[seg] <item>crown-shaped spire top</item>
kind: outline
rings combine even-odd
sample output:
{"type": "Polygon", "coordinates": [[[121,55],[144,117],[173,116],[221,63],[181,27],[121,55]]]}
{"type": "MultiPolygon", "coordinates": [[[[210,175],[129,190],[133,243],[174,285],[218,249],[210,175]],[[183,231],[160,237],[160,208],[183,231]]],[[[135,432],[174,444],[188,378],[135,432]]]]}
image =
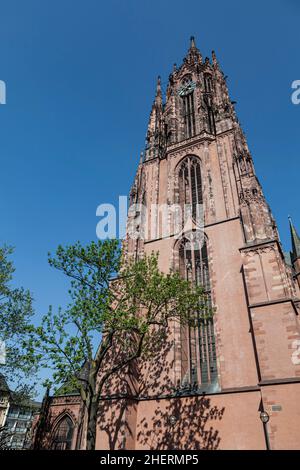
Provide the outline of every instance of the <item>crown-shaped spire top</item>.
{"type": "Polygon", "coordinates": [[[195,38],[196,37],[192,36],[190,38],[190,46],[185,60],[189,62],[190,63],[202,63],[202,57],[200,52],[196,46],[195,38]]]}

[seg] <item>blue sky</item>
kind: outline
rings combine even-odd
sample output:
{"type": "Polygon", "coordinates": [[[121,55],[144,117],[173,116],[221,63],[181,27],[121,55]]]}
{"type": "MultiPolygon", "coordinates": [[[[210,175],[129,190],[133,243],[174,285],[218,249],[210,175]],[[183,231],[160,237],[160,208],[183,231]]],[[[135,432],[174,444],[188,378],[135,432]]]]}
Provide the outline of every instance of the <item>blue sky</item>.
{"type": "Polygon", "coordinates": [[[300,107],[291,103],[291,82],[300,78],[299,34],[300,9],[297,0],[240,2],[231,0],[223,1],[110,0],[105,2],[94,0],[29,0],[25,1],[1,0],[0,5],[0,79],[7,83],[7,105],[0,105],[0,242],[15,245],[16,283],[30,288],[34,294],[38,314],[45,314],[49,304],[57,305],[66,303],[66,282],[61,274],[47,266],[47,251],[54,251],[59,243],[88,242],[96,237],[96,207],[103,202],[116,203],[119,195],[126,195],[131,185],[142,148],[157,75],[161,75],[164,86],[175,62],[180,64],[188,48],[190,35],[195,35],[197,45],[205,58],[214,48],[228,81],[231,97],[237,102],[236,109],[250,146],[259,178],[278,224],[284,248],[289,248],[288,214],[292,215],[295,224],[300,228],[299,199],[300,107]]]}

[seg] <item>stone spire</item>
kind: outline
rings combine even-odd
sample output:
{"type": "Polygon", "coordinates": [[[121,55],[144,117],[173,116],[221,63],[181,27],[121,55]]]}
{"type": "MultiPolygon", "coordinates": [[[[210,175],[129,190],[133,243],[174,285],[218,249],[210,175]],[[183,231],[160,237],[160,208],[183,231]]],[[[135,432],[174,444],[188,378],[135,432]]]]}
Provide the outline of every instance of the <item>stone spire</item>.
{"type": "Polygon", "coordinates": [[[219,68],[219,66],[217,58],[214,49],[212,52],[212,61],[214,68],[219,68]]]}
{"type": "Polygon", "coordinates": [[[291,254],[292,258],[292,262],[293,262],[298,259],[300,259],[300,238],[292,221],[291,217],[289,217],[290,233],[291,233],[292,249],[291,254]]]}
{"type": "Polygon", "coordinates": [[[158,156],[158,152],[161,141],[162,126],[163,114],[163,99],[161,85],[161,79],[158,75],[157,81],[155,98],[152,107],[149,120],[147,132],[146,139],[145,160],[158,156]]]}
{"type": "Polygon", "coordinates": [[[185,59],[188,63],[193,64],[201,64],[202,62],[202,56],[200,52],[196,46],[195,40],[194,36],[191,36],[190,41],[190,47],[188,51],[187,55],[185,59]]]}
{"type": "Polygon", "coordinates": [[[160,119],[162,113],[163,101],[161,86],[161,79],[159,75],[157,79],[155,98],[153,103],[148,127],[148,131],[153,132],[157,129],[158,123],[160,119]]]}
{"type": "Polygon", "coordinates": [[[190,48],[196,49],[195,39],[194,36],[191,36],[190,39],[190,48]]]}
{"type": "Polygon", "coordinates": [[[155,100],[155,104],[159,110],[162,106],[162,97],[161,82],[161,78],[159,75],[157,79],[156,91],[155,100]]]}

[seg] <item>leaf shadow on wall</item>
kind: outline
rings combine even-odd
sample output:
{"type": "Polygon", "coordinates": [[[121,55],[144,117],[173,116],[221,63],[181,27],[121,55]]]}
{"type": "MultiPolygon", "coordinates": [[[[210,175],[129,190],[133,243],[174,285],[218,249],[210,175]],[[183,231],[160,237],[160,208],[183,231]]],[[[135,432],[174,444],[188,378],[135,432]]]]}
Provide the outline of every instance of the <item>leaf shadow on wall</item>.
{"type": "Polygon", "coordinates": [[[214,450],[218,449],[221,439],[218,431],[212,423],[222,419],[225,409],[215,406],[211,406],[211,400],[205,396],[197,397],[187,397],[173,398],[169,400],[166,406],[162,407],[158,400],[154,415],[150,421],[144,417],[139,424],[139,428],[137,436],[137,440],[143,448],[162,450],[214,450]]]}
{"type": "MultiPolygon", "coordinates": [[[[218,429],[218,423],[223,417],[225,409],[211,404],[211,399],[204,395],[176,396],[176,389],[174,385],[174,361],[169,359],[175,343],[167,340],[167,335],[153,346],[151,356],[144,360],[140,360],[132,364],[126,375],[115,377],[113,382],[118,383],[118,391],[123,398],[114,398],[102,401],[98,416],[98,428],[106,436],[110,450],[135,448],[159,450],[197,450],[201,449],[214,450],[218,449],[221,440],[218,429]],[[149,401],[144,400],[151,397],[149,401]]],[[[97,448],[103,448],[100,437],[97,448]]],[[[112,390],[112,384],[108,384],[107,391],[112,390]]]]}

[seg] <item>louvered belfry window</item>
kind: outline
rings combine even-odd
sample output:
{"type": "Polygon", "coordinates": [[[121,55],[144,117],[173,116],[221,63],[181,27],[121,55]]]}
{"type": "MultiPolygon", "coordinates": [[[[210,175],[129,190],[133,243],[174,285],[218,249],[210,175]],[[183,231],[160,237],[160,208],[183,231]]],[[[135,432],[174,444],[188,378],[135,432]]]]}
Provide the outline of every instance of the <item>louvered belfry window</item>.
{"type": "MultiPolygon", "coordinates": [[[[206,318],[206,311],[211,311],[211,290],[207,246],[206,238],[203,232],[195,233],[192,232],[185,234],[179,244],[179,271],[182,277],[203,287],[207,296],[206,305],[199,308],[199,311],[193,314],[193,322],[190,326],[182,325],[180,329],[181,363],[181,387],[188,387],[205,389],[217,382],[216,354],[215,341],[213,318],[206,318]]],[[[179,201],[181,206],[188,204],[191,206],[191,213],[194,220],[197,210],[197,205],[202,204],[202,190],[200,162],[196,157],[188,156],[182,163],[179,169],[179,201]]]]}
{"type": "Polygon", "coordinates": [[[182,97],[184,98],[183,99],[183,113],[184,119],[185,133],[185,137],[186,139],[192,137],[196,134],[195,119],[194,98],[194,93],[192,92],[182,97]]]}

